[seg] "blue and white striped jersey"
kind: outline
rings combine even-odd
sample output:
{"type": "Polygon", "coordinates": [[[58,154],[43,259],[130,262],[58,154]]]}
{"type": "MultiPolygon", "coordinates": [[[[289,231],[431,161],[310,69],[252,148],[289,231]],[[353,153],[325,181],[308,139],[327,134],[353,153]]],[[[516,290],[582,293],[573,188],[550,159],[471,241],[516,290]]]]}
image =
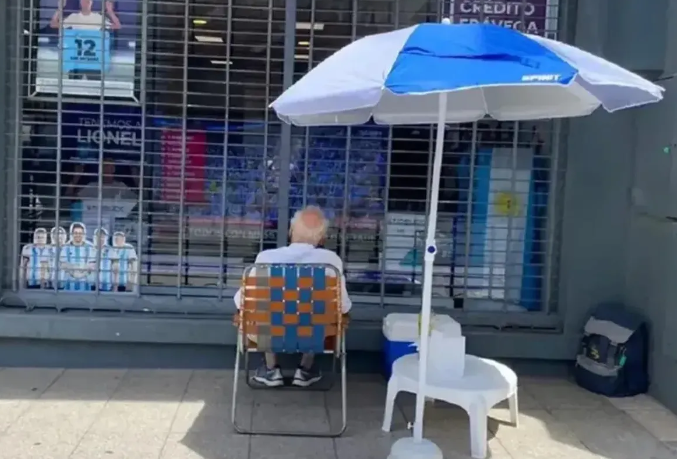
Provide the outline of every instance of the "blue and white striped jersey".
{"type": "Polygon", "coordinates": [[[40,246],[32,244],[27,244],[22,250],[21,256],[24,260],[25,266],[25,280],[27,285],[33,287],[47,284],[51,279],[50,271],[53,269],[54,259],[54,253],[52,247],[46,245],[40,246]]]}
{"type": "MultiPolygon", "coordinates": [[[[114,249],[107,245],[104,245],[101,249],[99,263],[99,274],[98,279],[100,291],[111,291],[113,284],[113,261],[114,249]]],[[[93,279],[96,275],[96,273],[92,273],[93,279]]]]}
{"type": "Polygon", "coordinates": [[[62,248],[60,257],[61,269],[65,271],[64,282],[64,286],[65,290],[80,291],[91,291],[91,279],[90,275],[92,267],[96,262],[96,250],[93,245],[89,241],[85,241],[80,245],[70,243],[62,248]]]}
{"type": "Polygon", "coordinates": [[[130,244],[126,244],[122,247],[115,247],[116,252],[115,257],[118,262],[117,282],[115,283],[119,286],[127,288],[133,288],[137,281],[137,255],[134,247],[130,244]]]}

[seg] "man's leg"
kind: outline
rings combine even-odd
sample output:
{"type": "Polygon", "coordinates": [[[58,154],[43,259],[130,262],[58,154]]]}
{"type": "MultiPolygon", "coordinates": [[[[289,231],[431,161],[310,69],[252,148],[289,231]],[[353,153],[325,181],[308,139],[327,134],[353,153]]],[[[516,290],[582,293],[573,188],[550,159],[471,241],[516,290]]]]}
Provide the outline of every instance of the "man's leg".
{"type": "Polygon", "coordinates": [[[300,366],[305,369],[309,369],[312,368],[314,360],[314,354],[310,353],[305,353],[307,354],[303,354],[301,359],[300,366]]]}
{"type": "Polygon", "coordinates": [[[303,354],[299,367],[296,371],[292,385],[302,387],[307,387],[319,381],[321,378],[320,372],[313,368],[314,356],[312,353],[303,354]]]}
{"type": "MultiPolygon", "coordinates": [[[[273,353],[265,353],[264,364],[258,368],[252,379],[256,382],[271,387],[278,387],[284,385],[283,375],[282,375],[281,370],[277,363],[276,355],[273,353]]],[[[251,335],[247,337],[251,341],[256,342],[256,336],[251,335]]]]}
{"type": "Polygon", "coordinates": [[[274,353],[267,352],[266,354],[265,352],[265,359],[266,367],[269,369],[273,369],[278,366],[277,365],[277,361],[276,356],[274,353]]]}

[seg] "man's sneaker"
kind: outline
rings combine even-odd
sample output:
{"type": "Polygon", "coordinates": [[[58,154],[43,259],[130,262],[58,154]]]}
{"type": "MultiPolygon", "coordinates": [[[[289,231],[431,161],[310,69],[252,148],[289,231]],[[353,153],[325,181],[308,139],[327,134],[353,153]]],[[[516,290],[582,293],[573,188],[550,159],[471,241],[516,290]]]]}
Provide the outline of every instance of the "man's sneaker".
{"type": "Polygon", "coordinates": [[[252,379],[256,382],[265,385],[269,387],[278,387],[284,385],[283,375],[282,374],[280,368],[276,366],[272,369],[268,369],[265,365],[260,366],[252,379]]]}
{"type": "Polygon", "coordinates": [[[310,386],[314,384],[320,380],[322,376],[318,371],[311,370],[307,370],[301,367],[296,370],[294,377],[292,385],[300,387],[306,387],[310,386]]]}

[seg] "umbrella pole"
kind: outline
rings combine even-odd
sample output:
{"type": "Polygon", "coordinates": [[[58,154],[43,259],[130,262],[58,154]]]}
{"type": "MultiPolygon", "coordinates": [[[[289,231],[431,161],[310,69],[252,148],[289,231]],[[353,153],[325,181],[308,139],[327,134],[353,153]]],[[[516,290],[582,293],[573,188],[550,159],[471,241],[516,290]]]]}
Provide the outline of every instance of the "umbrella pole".
{"type": "Polygon", "coordinates": [[[447,93],[439,93],[438,119],[432,177],[432,181],[424,262],[424,276],[423,283],[419,354],[419,387],[416,398],[416,404],[414,430],[414,439],[417,443],[423,440],[423,423],[425,400],[424,392],[427,374],[429,346],[429,334],[431,319],[431,304],[434,262],[437,251],[435,241],[439,194],[443,154],[445,126],[447,107],[447,93]]]}

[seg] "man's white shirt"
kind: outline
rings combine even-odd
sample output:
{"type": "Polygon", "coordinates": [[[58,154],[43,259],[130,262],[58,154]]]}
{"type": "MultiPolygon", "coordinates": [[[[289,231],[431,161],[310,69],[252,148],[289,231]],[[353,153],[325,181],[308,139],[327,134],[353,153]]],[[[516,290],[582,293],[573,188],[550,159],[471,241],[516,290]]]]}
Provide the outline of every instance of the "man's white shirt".
{"type": "Polygon", "coordinates": [[[63,27],[78,30],[102,30],[102,25],[108,28],[112,27],[109,20],[103,18],[102,14],[95,12],[91,12],[88,14],[84,14],[81,12],[76,13],[72,13],[65,18],[63,22],[63,27]]]}
{"type": "MultiPolygon", "coordinates": [[[[109,200],[135,200],[136,196],[132,190],[128,186],[121,182],[117,181],[114,181],[109,184],[103,184],[102,189],[102,199],[109,200]]],[[[82,199],[98,199],[99,193],[97,182],[93,182],[83,187],[78,194],[78,197],[82,199]]]]}
{"type": "MultiPolygon", "coordinates": [[[[256,258],[255,263],[260,264],[284,264],[288,263],[301,264],[325,264],[333,266],[341,273],[341,280],[342,292],[341,294],[342,302],[341,306],[343,313],[347,313],[351,308],[352,304],[347,292],[345,278],[343,271],[343,264],[339,256],[332,251],[321,248],[317,248],[309,244],[301,243],[293,243],[288,246],[281,248],[266,250],[260,253],[256,258]]],[[[234,296],[236,307],[240,308],[241,288],[234,296]]]]}

